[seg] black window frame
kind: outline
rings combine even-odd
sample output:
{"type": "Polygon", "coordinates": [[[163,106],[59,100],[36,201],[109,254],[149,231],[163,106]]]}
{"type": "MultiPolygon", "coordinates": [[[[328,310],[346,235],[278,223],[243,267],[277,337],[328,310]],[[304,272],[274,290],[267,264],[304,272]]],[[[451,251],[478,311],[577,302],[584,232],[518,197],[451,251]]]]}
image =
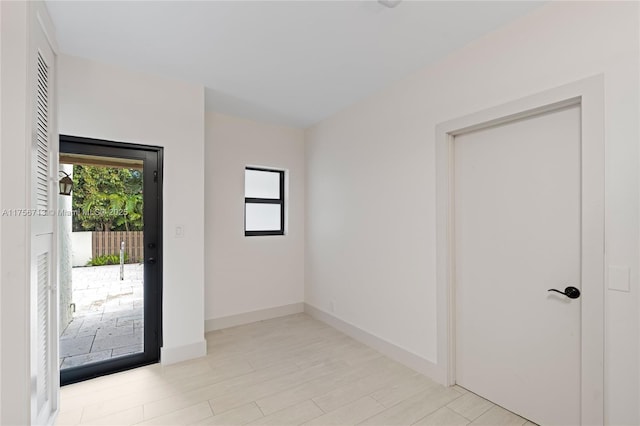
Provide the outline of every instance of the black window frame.
{"type": "Polygon", "coordinates": [[[279,175],[279,192],[280,198],[276,199],[247,197],[245,192],[244,232],[246,236],[274,236],[285,235],[284,231],[285,225],[285,171],[283,170],[246,166],[245,169],[245,177],[247,170],[276,173],[279,175]],[[280,229],[276,230],[258,230],[248,231],[246,227],[246,207],[248,203],[255,204],[273,204],[280,205],[280,229]]]}

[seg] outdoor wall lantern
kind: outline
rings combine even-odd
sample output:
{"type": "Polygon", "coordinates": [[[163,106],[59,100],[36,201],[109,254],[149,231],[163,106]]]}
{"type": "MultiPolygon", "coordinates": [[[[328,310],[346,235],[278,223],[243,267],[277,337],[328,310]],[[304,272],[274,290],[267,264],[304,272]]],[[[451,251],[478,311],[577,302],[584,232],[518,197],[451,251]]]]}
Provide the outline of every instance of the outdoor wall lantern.
{"type": "Polygon", "coordinates": [[[73,188],[73,181],[71,177],[65,172],[61,171],[59,172],[63,174],[66,175],[62,177],[59,182],[59,190],[60,190],[59,194],[62,195],[70,196],[73,188]]]}

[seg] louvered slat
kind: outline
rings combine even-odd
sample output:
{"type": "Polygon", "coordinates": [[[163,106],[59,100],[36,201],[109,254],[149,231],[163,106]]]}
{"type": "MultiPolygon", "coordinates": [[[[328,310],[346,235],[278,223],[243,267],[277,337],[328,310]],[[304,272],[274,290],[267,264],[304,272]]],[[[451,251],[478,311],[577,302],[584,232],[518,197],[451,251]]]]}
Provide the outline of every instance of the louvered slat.
{"type": "Polygon", "coordinates": [[[39,85],[41,83],[46,83],[48,80],[48,72],[48,68],[46,64],[42,55],[39,55],[38,60],[38,72],[42,74],[42,79],[38,81],[39,85]]]}
{"type": "Polygon", "coordinates": [[[37,401],[38,410],[40,410],[48,400],[48,392],[49,370],[47,367],[49,347],[48,346],[48,332],[49,298],[49,290],[48,286],[49,280],[49,253],[43,253],[38,256],[37,261],[37,280],[38,284],[37,293],[37,316],[38,338],[38,346],[37,350],[38,358],[37,401]]]}
{"type": "Polygon", "coordinates": [[[36,102],[36,170],[36,207],[39,209],[48,209],[50,202],[50,188],[48,179],[49,175],[49,127],[48,123],[49,119],[49,97],[48,84],[49,68],[41,54],[38,54],[37,63],[37,79],[36,102]]]}

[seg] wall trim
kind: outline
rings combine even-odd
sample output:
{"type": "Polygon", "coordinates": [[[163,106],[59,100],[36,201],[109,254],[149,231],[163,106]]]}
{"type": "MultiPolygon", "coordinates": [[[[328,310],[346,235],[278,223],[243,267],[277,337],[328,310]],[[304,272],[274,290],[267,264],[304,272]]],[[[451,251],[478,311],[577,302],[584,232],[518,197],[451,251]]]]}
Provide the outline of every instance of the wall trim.
{"type": "Polygon", "coordinates": [[[161,365],[168,365],[177,363],[188,360],[206,356],[207,352],[207,345],[206,340],[203,340],[193,343],[176,347],[161,347],[161,365]]]}
{"type": "Polygon", "coordinates": [[[224,317],[209,319],[205,321],[205,332],[213,331],[236,326],[270,319],[304,312],[304,304],[300,302],[291,304],[274,307],[253,311],[236,314],[224,317]]]}
{"type": "Polygon", "coordinates": [[[333,327],[358,341],[367,345],[396,361],[430,378],[439,383],[444,384],[446,379],[441,369],[434,363],[410,351],[362,329],[321,309],[307,303],[304,303],[304,312],[312,317],[333,327]]]}

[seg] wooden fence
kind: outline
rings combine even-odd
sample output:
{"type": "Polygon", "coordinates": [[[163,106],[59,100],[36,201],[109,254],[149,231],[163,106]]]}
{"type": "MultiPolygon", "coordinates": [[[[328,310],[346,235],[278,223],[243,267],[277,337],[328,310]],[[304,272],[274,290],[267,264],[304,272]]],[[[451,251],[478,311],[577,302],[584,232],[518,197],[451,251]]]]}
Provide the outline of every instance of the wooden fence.
{"type": "Polygon", "coordinates": [[[137,263],[142,262],[144,254],[144,250],[143,231],[121,231],[97,232],[92,232],[92,259],[102,255],[119,255],[121,242],[125,241],[125,247],[124,251],[128,255],[128,259],[127,263],[137,263]]]}

